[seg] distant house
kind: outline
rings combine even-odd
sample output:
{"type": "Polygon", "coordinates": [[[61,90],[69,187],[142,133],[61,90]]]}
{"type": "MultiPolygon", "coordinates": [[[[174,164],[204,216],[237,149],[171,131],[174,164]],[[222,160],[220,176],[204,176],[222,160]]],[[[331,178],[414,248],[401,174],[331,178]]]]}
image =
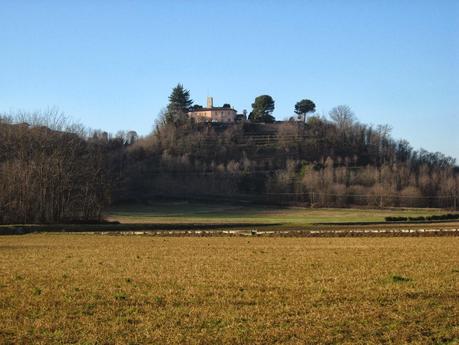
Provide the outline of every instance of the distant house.
{"type": "Polygon", "coordinates": [[[200,107],[196,107],[188,112],[189,117],[197,122],[218,122],[231,123],[235,122],[237,113],[235,109],[231,108],[231,107],[228,103],[221,107],[213,107],[213,98],[208,96],[207,101],[207,108],[200,107]]]}

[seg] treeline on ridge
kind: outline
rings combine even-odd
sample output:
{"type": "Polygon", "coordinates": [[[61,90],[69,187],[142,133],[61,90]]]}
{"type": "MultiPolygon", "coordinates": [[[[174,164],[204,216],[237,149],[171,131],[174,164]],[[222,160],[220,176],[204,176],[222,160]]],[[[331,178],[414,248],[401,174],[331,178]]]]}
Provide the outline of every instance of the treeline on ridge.
{"type": "Polygon", "coordinates": [[[295,203],[316,207],[341,207],[354,206],[385,207],[392,206],[457,208],[459,176],[455,160],[440,153],[432,153],[422,149],[418,151],[414,150],[407,141],[393,139],[388,125],[370,126],[358,122],[349,106],[338,106],[331,110],[328,118],[316,115],[306,116],[315,110],[315,104],[305,98],[296,104],[294,110],[298,118],[293,117],[286,121],[273,121],[274,100],[268,95],[256,97],[248,119],[234,124],[202,122],[195,122],[187,117],[187,110],[192,108],[189,91],[178,85],[172,92],[167,109],[162,113],[152,134],[138,141],[126,150],[126,173],[122,184],[123,189],[116,193],[115,201],[148,200],[157,197],[198,198],[204,200],[239,200],[282,204],[295,203]]]}
{"type": "Polygon", "coordinates": [[[331,110],[328,118],[314,114],[309,99],[296,103],[295,112],[298,116],[287,121],[275,121],[272,115],[275,102],[264,102],[266,109],[255,101],[249,118],[233,123],[196,122],[187,117],[187,111],[193,106],[188,91],[182,87],[177,98],[177,87],[171,95],[167,109],[161,114],[152,133],[136,140],[122,131],[115,136],[99,131],[89,131],[70,122],[61,115],[54,112],[46,114],[0,114],[0,223],[48,223],[101,220],[104,208],[114,203],[149,202],[160,198],[213,201],[254,202],[280,204],[296,204],[315,207],[437,207],[456,209],[459,192],[459,173],[455,160],[440,153],[413,150],[407,141],[393,139],[388,126],[370,126],[357,121],[349,106],[339,106],[331,110]]]}

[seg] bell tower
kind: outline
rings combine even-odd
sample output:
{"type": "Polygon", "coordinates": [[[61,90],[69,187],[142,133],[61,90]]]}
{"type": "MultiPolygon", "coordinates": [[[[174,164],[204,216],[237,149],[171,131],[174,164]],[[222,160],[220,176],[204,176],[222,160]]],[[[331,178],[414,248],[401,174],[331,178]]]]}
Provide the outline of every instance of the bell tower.
{"type": "Polygon", "coordinates": [[[213,97],[207,97],[207,108],[213,108],[213,97]]]}

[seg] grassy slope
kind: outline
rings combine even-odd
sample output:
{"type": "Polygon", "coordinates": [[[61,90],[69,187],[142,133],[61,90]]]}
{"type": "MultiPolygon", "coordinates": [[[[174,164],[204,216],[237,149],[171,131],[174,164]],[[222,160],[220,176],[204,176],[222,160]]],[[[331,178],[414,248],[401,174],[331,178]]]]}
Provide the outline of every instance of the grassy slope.
{"type": "Polygon", "coordinates": [[[119,221],[123,223],[246,223],[258,223],[279,224],[295,226],[307,226],[314,223],[335,222],[366,222],[383,221],[386,216],[421,216],[447,213],[446,211],[437,209],[390,209],[386,210],[364,209],[321,209],[299,208],[292,207],[288,208],[278,208],[258,206],[211,205],[207,204],[192,204],[184,202],[182,203],[164,203],[147,206],[130,206],[112,209],[107,215],[109,219],[119,221]]]}
{"type": "Polygon", "coordinates": [[[459,238],[342,238],[338,239],[270,238],[167,238],[43,234],[0,238],[0,344],[272,344],[458,344],[459,338],[459,238]]]}

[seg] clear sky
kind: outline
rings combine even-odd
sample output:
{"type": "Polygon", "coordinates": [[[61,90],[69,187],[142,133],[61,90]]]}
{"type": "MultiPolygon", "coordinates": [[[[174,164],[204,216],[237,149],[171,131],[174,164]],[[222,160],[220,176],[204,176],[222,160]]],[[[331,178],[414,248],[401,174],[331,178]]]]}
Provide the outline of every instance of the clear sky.
{"type": "Polygon", "coordinates": [[[213,95],[216,106],[228,102],[240,111],[250,108],[254,98],[262,94],[270,94],[276,101],[275,115],[278,120],[289,117],[293,112],[295,102],[303,98],[313,99],[319,112],[326,114],[334,106],[347,103],[362,122],[370,124],[388,123],[394,128],[394,138],[407,138],[416,149],[423,147],[432,151],[440,151],[459,159],[459,1],[373,0],[261,1],[176,1],[82,0],[72,1],[0,1],[0,112],[19,110],[37,110],[55,107],[92,128],[99,128],[114,132],[121,129],[147,134],[160,110],[166,105],[171,90],[179,81],[191,91],[192,98],[199,104],[205,104],[207,95],[213,95]]]}

